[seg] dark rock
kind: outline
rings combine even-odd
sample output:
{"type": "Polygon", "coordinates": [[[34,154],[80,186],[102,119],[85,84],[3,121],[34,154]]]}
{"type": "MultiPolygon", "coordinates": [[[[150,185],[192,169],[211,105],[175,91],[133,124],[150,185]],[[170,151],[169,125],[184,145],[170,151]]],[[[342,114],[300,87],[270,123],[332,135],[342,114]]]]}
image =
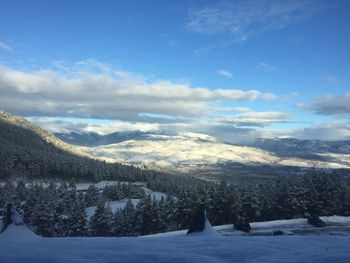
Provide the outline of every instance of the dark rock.
{"type": "Polygon", "coordinates": [[[204,206],[200,206],[195,212],[193,216],[192,215],[191,223],[189,229],[187,233],[188,234],[196,232],[202,232],[205,228],[205,223],[206,219],[205,210],[204,206]]]}
{"type": "Polygon", "coordinates": [[[1,232],[2,232],[6,229],[8,225],[12,223],[12,205],[8,203],[8,204],[5,205],[4,209],[4,213],[3,218],[2,227],[0,231],[1,232]]]}
{"type": "Polygon", "coordinates": [[[284,232],[281,230],[273,230],[272,233],[273,236],[277,236],[284,235],[284,232]]]}
{"type": "Polygon", "coordinates": [[[326,224],[323,220],[316,216],[310,215],[308,218],[308,223],[314,226],[315,227],[325,227],[326,225],[326,224]]]}
{"type": "Polygon", "coordinates": [[[251,229],[251,227],[249,223],[247,222],[239,222],[235,224],[234,225],[234,229],[245,232],[246,233],[250,233],[251,229]]]}

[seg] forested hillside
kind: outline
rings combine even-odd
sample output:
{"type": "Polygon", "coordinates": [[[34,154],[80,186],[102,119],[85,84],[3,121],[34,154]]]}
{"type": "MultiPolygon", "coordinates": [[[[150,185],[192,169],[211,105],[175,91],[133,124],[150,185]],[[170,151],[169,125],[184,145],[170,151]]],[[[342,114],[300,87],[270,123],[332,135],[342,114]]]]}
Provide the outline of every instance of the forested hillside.
{"type": "Polygon", "coordinates": [[[0,112],[0,179],[29,178],[53,178],[83,180],[122,179],[127,181],[140,180],[144,179],[145,174],[150,173],[134,167],[115,163],[112,164],[90,158],[87,154],[83,154],[75,150],[74,147],[64,142],[28,121],[5,112],[0,112]]]}

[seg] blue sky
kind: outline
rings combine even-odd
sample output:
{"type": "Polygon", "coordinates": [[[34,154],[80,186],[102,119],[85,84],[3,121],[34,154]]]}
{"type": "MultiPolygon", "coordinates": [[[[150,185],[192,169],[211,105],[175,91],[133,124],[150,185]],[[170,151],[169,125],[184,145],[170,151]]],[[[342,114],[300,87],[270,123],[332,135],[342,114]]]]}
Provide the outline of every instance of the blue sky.
{"type": "Polygon", "coordinates": [[[0,107],[5,110],[31,118],[44,127],[52,130],[61,128],[111,131],[125,129],[178,129],[212,134],[224,140],[235,142],[250,140],[259,137],[291,136],[301,138],[330,139],[350,139],[349,117],[350,113],[350,48],[350,2],[313,0],[297,1],[268,1],[263,0],[241,1],[0,1],[0,91],[3,95],[0,99],[0,107]]]}

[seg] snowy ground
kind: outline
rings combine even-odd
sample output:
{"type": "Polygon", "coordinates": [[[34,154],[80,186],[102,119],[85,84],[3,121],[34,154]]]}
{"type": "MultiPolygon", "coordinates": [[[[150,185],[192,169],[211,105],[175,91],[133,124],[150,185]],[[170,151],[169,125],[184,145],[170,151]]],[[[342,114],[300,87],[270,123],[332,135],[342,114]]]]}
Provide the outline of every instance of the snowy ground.
{"type": "Polygon", "coordinates": [[[350,256],[349,246],[350,242],[350,237],[334,236],[290,236],[268,237],[243,237],[237,236],[233,237],[209,236],[188,236],[161,238],[152,237],[128,238],[41,238],[22,230],[22,226],[10,226],[9,230],[0,236],[0,262],[12,263],[17,262],[36,263],[45,262],[62,262],[66,263],[93,262],[126,262],[130,263],[167,262],[238,262],[242,263],[249,262],[309,262],[325,263],[334,262],[341,263],[349,262],[350,256]]]}
{"type": "MultiPolygon", "coordinates": [[[[219,234],[233,226],[231,225],[215,227],[216,233],[207,221],[204,232],[185,236],[186,231],[180,231],[144,237],[114,238],[98,238],[94,237],[78,238],[43,238],[35,235],[24,225],[17,225],[11,224],[0,236],[0,262],[12,263],[18,263],[62,262],[66,263],[75,262],[126,262],[130,263],[167,262],[193,262],[197,263],[214,262],[262,262],[267,263],[276,262],[312,262],[323,263],[334,262],[341,263],[349,262],[350,256],[350,236],[318,235],[303,236],[299,235],[289,236],[224,236],[219,234]]],[[[310,228],[303,218],[293,220],[284,220],[256,223],[252,223],[252,231],[272,229],[310,228]]],[[[348,226],[350,222],[350,217],[331,216],[333,217],[321,217],[327,224],[341,227],[348,226]]]]}
{"type": "MultiPolygon", "coordinates": [[[[287,220],[280,220],[264,222],[256,222],[250,223],[251,227],[251,232],[248,234],[234,229],[232,224],[216,226],[212,227],[223,236],[271,236],[273,231],[278,230],[282,230],[285,234],[296,235],[309,235],[313,236],[318,235],[330,235],[349,236],[349,242],[350,240],[350,217],[339,216],[333,215],[335,216],[321,217],[321,219],[326,223],[327,227],[319,228],[313,226],[308,223],[306,218],[293,219],[287,220]]],[[[147,237],[174,237],[183,236],[187,234],[187,230],[183,230],[179,231],[174,231],[172,232],[155,234],[146,236],[147,237]]]]}
{"type": "MultiPolygon", "coordinates": [[[[110,206],[113,213],[114,213],[119,209],[121,209],[125,207],[128,199],[124,199],[117,201],[105,202],[107,203],[105,204],[110,206]]],[[[96,208],[96,206],[92,206],[94,207],[88,207],[86,208],[86,212],[88,220],[94,215],[96,208]]],[[[140,199],[131,199],[132,204],[135,206],[139,203],[140,199]]]]}
{"type": "MultiPolygon", "coordinates": [[[[166,198],[167,194],[160,192],[155,192],[148,188],[144,186],[146,184],[141,182],[137,182],[133,184],[135,184],[143,189],[146,195],[151,195],[151,197],[159,201],[162,198],[166,198]]],[[[106,202],[106,206],[108,204],[111,208],[111,209],[114,214],[118,209],[121,209],[125,207],[128,199],[122,199],[122,200],[106,202]]],[[[119,182],[113,181],[104,181],[99,183],[95,185],[100,189],[102,189],[107,185],[115,184],[119,182]]],[[[96,209],[96,205],[92,207],[88,207],[86,208],[87,218],[90,219],[94,214],[96,209]]],[[[77,189],[83,190],[87,190],[89,186],[89,184],[77,184],[77,189]]],[[[140,199],[131,199],[132,204],[135,206],[139,203],[140,199]]]]}

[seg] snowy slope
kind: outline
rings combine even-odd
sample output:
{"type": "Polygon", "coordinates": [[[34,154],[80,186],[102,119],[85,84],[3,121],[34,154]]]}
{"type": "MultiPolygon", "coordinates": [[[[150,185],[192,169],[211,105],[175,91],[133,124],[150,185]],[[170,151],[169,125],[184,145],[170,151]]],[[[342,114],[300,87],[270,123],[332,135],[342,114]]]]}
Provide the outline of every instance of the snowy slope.
{"type": "Polygon", "coordinates": [[[136,164],[144,164],[170,168],[176,168],[185,172],[198,166],[223,165],[229,163],[235,163],[247,166],[259,166],[264,165],[312,168],[330,168],[335,169],[346,168],[350,168],[350,154],[332,154],[324,153],[317,155],[321,158],[309,159],[304,159],[299,157],[281,156],[262,149],[252,147],[233,145],[224,143],[209,135],[193,133],[179,133],[177,134],[144,134],[142,138],[126,140],[118,143],[93,147],[81,147],[81,149],[93,155],[101,157],[108,161],[118,161],[123,163],[136,164]]]}

